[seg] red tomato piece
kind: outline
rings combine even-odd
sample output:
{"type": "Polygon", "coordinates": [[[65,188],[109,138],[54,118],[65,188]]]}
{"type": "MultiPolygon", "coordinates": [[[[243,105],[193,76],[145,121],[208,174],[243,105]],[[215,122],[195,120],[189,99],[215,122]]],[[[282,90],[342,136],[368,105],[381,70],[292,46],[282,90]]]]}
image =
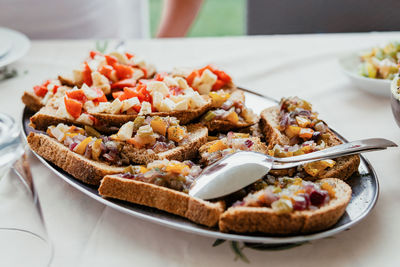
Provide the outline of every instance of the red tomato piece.
{"type": "Polygon", "coordinates": [[[84,83],[90,87],[93,83],[91,75],[92,72],[87,62],[84,62],[83,80],[84,83]]]}
{"type": "Polygon", "coordinates": [[[117,76],[119,80],[128,79],[132,77],[134,71],[132,67],[125,65],[120,64],[116,64],[115,63],[114,68],[116,71],[117,76]]]}
{"type": "Polygon", "coordinates": [[[219,70],[217,70],[213,72],[219,77],[217,78],[223,81],[223,82],[228,83],[232,81],[231,77],[223,71],[219,70]]]}
{"type": "Polygon", "coordinates": [[[83,105],[80,101],[73,99],[67,98],[69,97],[64,97],[64,101],[66,108],[67,112],[73,117],[76,119],[81,115],[83,105]]]}
{"type": "Polygon", "coordinates": [[[139,113],[141,109],[141,105],[136,105],[132,107],[137,113],[139,113]]]}
{"type": "Polygon", "coordinates": [[[223,87],[226,83],[225,82],[221,80],[217,80],[214,84],[212,88],[212,90],[218,90],[223,87]]]}
{"type": "Polygon", "coordinates": [[[103,75],[109,79],[110,80],[111,80],[111,76],[114,70],[112,66],[108,65],[104,65],[99,68],[99,73],[103,75]]]}
{"type": "Polygon", "coordinates": [[[161,73],[157,73],[155,76],[154,80],[159,81],[163,81],[165,77],[165,76],[169,75],[165,72],[161,73]]]}
{"type": "Polygon", "coordinates": [[[56,94],[58,90],[59,86],[60,85],[54,85],[53,90],[53,94],[56,94]]]}
{"type": "Polygon", "coordinates": [[[87,101],[87,98],[82,89],[78,89],[80,90],[76,90],[66,91],[66,94],[68,98],[76,100],[84,103],[85,102],[87,101]]]}
{"type": "Polygon", "coordinates": [[[44,97],[47,94],[48,90],[46,86],[40,85],[36,85],[38,86],[34,86],[33,89],[35,94],[40,97],[44,97]]]}
{"type": "Polygon", "coordinates": [[[116,57],[109,55],[105,55],[106,60],[107,64],[114,67],[114,65],[118,63],[118,61],[116,57]]]}
{"type": "Polygon", "coordinates": [[[126,99],[127,99],[127,97],[124,91],[115,91],[117,92],[113,92],[112,95],[114,99],[118,99],[117,98],[122,101],[126,99]]]}
{"type": "Polygon", "coordinates": [[[128,60],[134,57],[134,55],[130,53],[126,52],[125,54],[128,59],[128,60]]]}
{"type": "Polygon", "coordinates": [[[186,79],[189,86],[192,86],[193,83],[195,78],[200,76],[199,72],[200,71],[196,70],[192,72],[186,79]]]}
{"type": "Polygon", "coordinates": [[[137,91],[133,88],[126,87],[123,89],[127,99],[135,97],[138,97],[139,95],[137,91]]]}
{"type": "Polygon", "coordinates": [[[98,88],[94,88],[94,89],[97,93],[98,96],[95,100],[95,101],[100,102],[107,102],[107,98],[102,90],[98,88]]]}
{"type": "Polygon", "coordinates": [[[136,80],[132,79],[124,79],[112,84],[111,87],[113,89],[123,89],[125,87],[135,87],[136,85],[136,80]]]}
{"type": "Polygon", "coordinates": [[[101,55],[101,53],[97,51],[90,51],[90,58],[95,59],[93,58],[97,55],[101,55]]]}

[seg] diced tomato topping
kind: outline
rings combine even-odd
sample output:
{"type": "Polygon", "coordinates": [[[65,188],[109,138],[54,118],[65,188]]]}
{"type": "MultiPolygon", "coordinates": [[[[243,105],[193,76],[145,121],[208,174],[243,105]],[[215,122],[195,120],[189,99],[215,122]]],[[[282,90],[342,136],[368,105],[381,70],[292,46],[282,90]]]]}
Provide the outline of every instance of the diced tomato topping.
{"type": "Polygon", "coordinates": [[[164,79],[168,74],[165,72],[161,73],[157,73],[155,76],[154,80],[157,81],[163,81],[164,79]]]}
{"type": "Polygon", "coordinates": [[[132,79],[124,79],[112,84],[111,87],[113,89],[123,89],[125,87],[135,87],[136,83],[136,80],[132,79]]]}
{"type": "Polygon", "coordinates": [[[80,101],[73,99],[67,98],[69,97],[64,97],[64,101],[66,108],[67,112],[73,117],[76,119],[81,115],[83,105],[80,101]]]}
{"type": "Polygon", "coordinates": [[[78,89],[80,90],[76,90],[66,91],[66,96],[67,94],[68,98],[76,100],[84,103],[85,102],[87,101],[87,98],[82,89],[78,89]]]}
{"type": "Polygon", "coordinates": [[[119,80],[127,79],[132,77],[134,71],[132,67],[125,65],[120,64],[116,64],[115,63],[114,68],[116,71],[117,76],[119,80]]]}
{"type": "Polygon", "coordinates": [[[223,71],[219,70],[215,70],[214,72],[218,77],[218,79],[224,81],[222,82],[228,83],[232,81],[231,77],[223,71]]]}
{"type": "Polygon", "coordinates": [[[138,97],[139,95],[137,91],[133,88],[126,87],[123,89],[127,99],[135,97],[138,97]]]}
{"type": "Polygon", "coordinates": [[[114,65],[118,63],[118,61],[116,57],[109,55],[105,55],[106,60],[107,64],[114,67],[114,65]]]}
{"type": "Polygon", "coordinates": [[[226,83],[225,82],[221,80],[217,80],[214,84],[212,88],[212,90],[218,90],[223,87],[226,83]]]}
{"type": "Polygon", "coordinates": [[[140,102],[146,101],[150,103],[152,103],[152,98],[150,94],[147,90],[147,86],[145,85],[138,85],[136,88],[137,91],[139,95],[138,97],[140,102]]]}
{"type": "Polygon", "coordinates": [[[115,91],[117,92],[113,92],[112,95],[114,99],[118,99],[117,98],[122,101],[126,99],[127,99],[126,95],[124,91],[115,91]]]}
{"type": "Polygon", "coordinates": [[[200,76],[200,74],[198,70],[196,70],[192,72],[186,79],[189,86],[192,86],[193,83],[195,78],[200,76]]]}
{"type": "Polygon", "coordinates": [[[90,51],[90,58],[95,59],[93,58],[97,55],[101,55],[101,53],[97,51],[90,51]]]}
{"type": "Polygon", "coordinates": [[[58,90],[58,88],[61,86],[57,85],[54,85],[53,90],[53,94],[56,94],[58,90]]]}
{"type": "Polygon", "coordinates": [[[132,107],[137,113],[139,113],[141,109],[141,105],[136,105],[132,107]]]}
{"type": "Polygon", "coordinates": [[[112,66],[108,65],[104,65],[99,68],[99,73],[103,75],[109,79],[110,81],[111,77],[111,76],[114,70],[112,66]]]}
{"type": "Polygon", "coordinates": [[[93,101],[102,102],[107,102],[107,99],[104,93],[101,89],[97,88],[93,88],[97,93],[98,97],[93,101]]]}
{"type": "Polygon", "coordinates": [[[130,53],[126,52],[125,54],[128,59],[128,60],[134,57],[134,55],[130,53]]]}
{"type": "Polygon", "coordinates": [[[90,87],[93,83],[91,74],[92,72],[87,62],[84,62],[83,80],[84,83],[90,87]]]}
{"type": "Polygon", "coordinates": [[[44,97],[47,94],[48,90],[46,86],[40,85],[36,85],[38,86],[34,86],[33,89],[35,94],[40,97],[44,97]]]}

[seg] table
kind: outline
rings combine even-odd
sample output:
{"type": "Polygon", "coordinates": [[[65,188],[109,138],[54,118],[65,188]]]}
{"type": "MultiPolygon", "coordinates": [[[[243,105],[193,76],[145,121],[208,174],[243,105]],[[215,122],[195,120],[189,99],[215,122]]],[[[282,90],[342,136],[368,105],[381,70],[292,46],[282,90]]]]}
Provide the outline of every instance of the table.
{"type": "MultiPolygon", "coordinates": [[[[213,63],[231,73],[237,84],[276,98],[283,96],[297,95],[311,101],[322,117],[334,128],[350,140],[374,137],[383,137],[400,144],[399,130],[392,117],[389,100],[368,94],[353,87],[341,71],[336,60],[341,53],[364,48],[391,40],[400,39],[400,33],[384,33],[296,35],[277,36],[143,40],[132,40],[127,43],[127,48],[155,63],[159,70],[168,70],[175,66],[201,66],[208,63],[213,63]]],[[[244,266],[244,261],[236,260],[228,242],[216,247],[211,247],[215,240],[170,229],[134,218],[103,206],[70,186],[50,172],[35,158],[31,158],[32,169],[39,194],[48,231],[56,249],[52,266],[244,266]]],[[[398,249],[400,245],[400,199],[398,178],[400,154],[398,148],[388,151],[367,154],[380,179],[381,190],[378,203],[370,215],[358,225],[331,238],[315,241],[289,250],[275,251],[259,251],[246,248],[242,250],[253,266],[396,266],[400,259],[398,249]]],[[[23,106],[20,100],[23,91],[77,65],[96,44],[93,40],[78,41],[63,40],[59,41],[34,41],[31,49],[27,56],[11,66],[19,71],[18,77],[0,82],[0,111],[8,113],[19,120],[23,106]]]]}

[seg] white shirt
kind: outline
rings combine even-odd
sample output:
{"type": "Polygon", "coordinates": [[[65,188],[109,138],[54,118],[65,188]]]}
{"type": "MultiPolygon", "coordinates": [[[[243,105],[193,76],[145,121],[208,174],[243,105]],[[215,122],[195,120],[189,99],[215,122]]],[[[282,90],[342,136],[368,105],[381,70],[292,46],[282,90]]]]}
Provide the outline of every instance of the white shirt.
{"type": "Polygon", "coordinates": [[[113,38],[145,38],[149,36],[148,5],[147,0],[0,0],[0,26],[7,27],[20,31],[24,33],[33,39],[80,39],[113,38]]]}

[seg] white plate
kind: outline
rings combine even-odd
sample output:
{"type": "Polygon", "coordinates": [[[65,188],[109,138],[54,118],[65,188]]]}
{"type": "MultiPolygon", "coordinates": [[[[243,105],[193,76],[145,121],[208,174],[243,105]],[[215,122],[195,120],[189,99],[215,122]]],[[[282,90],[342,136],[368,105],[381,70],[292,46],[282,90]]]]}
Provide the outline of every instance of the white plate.
{"type": "Polygon", "coordinates": [[[5,66],[19,59],[27,53],[30,47],[30,42],[28,38],[23,34],[19,32],[6,28],[0,27],[0,43],[4,42],[5,44],[8,43],[10,44],[9,50],[2,54],[2,47],[0,44],[0,67],[5,66]]]}
{"type": "Polygon", "coordinates": [[[2,39],[0,35],[0,58],[1,58],[7,54],[11,49],[12,48],[12,44],[11,40],[3,38],[2,39]]]}
{"type": "Polygon", "coordinates": [[[342,70],[356,87],[360,89],[376,95],[386,97],[390,97],[390,88],[391,80],[377,79],[369,78],[362,76],[358,73],[358,69],[361,62],[359,56],[359,52],[353,52],[344,55],[339,58],[339,64],[342,70]]]}

